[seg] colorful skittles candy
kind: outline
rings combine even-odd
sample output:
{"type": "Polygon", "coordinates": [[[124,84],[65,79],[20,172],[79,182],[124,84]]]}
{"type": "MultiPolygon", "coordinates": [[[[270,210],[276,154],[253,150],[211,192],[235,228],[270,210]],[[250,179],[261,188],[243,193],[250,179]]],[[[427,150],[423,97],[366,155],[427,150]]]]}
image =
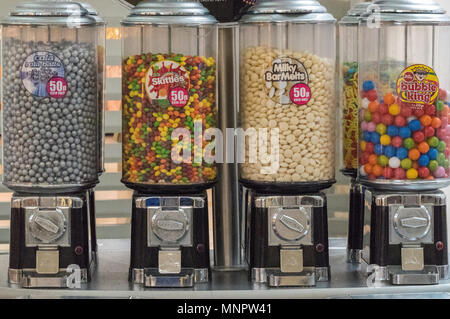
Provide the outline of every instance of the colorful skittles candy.
{"type": "MultiPolygon", "coordinates": [[[[181,54],[156,54],[148,53],[126,57],[123,62],[123,181],[128,183],[149,184],[189,184],[206,183],[214,181],[216,177],[216,165],[203,162],[199,164],[194,162],[194,121],[200,121],[203,126],[203,130],[216,127],[216,65],[213,57],[188,56],[181,54]],[[178,128],[186,128],[192,133],[191,140],[186,142],[187,151],[191,151],[190,162],[176,163],[172,157],[172,152],[175,142],[172,138],[172,132],[178,128]]],[[[208,144],[204,139],[202,144],[203,150],[208,144]]]]}

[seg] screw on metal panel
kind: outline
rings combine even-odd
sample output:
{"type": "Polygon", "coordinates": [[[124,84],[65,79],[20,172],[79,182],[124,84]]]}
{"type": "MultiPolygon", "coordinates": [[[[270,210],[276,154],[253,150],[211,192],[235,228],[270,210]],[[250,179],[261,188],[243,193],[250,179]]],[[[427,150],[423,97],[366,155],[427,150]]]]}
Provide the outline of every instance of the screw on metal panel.
{"type": "Polygon", "coordinates": [[[79,256],[83,254],[84,250],[83,247],[79,246],[78,245],[75,249],[75,254],[79,256]]]}
{"type": "Polygon", "coordinates": [[[442,241],[438,241],[437,243],[436,241],[436,250],[441,251],[443,250],[444,246],[444,245],[442,241]]]}
{"type": "Polygon", "coordinates": [[[315,247],[317,252],[320,253],[324,252],[325,248],[325,245],[321,243],[320,243],[315,246],[317,247],[315,247]]]}

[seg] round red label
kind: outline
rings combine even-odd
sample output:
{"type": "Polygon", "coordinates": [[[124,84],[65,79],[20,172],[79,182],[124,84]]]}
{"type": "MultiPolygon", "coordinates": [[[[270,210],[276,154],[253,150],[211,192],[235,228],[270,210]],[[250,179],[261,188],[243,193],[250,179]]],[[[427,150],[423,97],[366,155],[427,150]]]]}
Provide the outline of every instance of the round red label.
{"type": "Polygon", "coordinates": [[[310,101],[311,97],[311,91],[308,85],[303,83],[298,83],[291,88],[290,93],[290,98],[292,102],[298,105],[304,105],[308,103],[310,101]]]}
{"type": "Polygon", "coordinates": [[[189,99],[189,95],[188,91],[184,88],[180,87],[177,87],[170,90],[168,98],[171,105],[175,107],[184,107],[187,103],[189,99]]]}
{"type": "Polygon", "coordinates": [[[53,77],[48,81],[46,89],[50,97],[58,99],[58,98],[62,98],[66,95],[68,90],[68,86],[66,81],[64,78],[60,77],[53,77]]]}

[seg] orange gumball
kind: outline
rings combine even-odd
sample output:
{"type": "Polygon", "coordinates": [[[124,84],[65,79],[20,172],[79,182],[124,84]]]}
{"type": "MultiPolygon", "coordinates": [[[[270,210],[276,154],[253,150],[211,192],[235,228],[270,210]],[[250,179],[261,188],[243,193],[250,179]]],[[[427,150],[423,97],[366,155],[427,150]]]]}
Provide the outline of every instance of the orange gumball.
{"type": "Polygon", "coordinates": [[[412,161],[416,161],[418,160],[420,156],[420,152],[419,150],[414,148],[409,151],[408,156],[412,161]]]}
{"type": "Polygon", "coordinates": [[[370,101],[368,108],[371,113],[374,113],[378,111],[379,105],[377,101],[372,101],[371,103],[370,101]]]}
{"type": "Polygon", "coordinates": [[[395,103],[395,96],[391,93],[389,93],[384,96],[384,102],[386,105],[390,105],[395,103]]]}
{"type": "Polygon", "coordinates": [[[368,173],[368,175],[372,173],[373,167],[371,164],[365,164],[364,166],[364,170],[367,175],[368,173]]]}
{"type": "Polygon", "coordinates": [[[412,168],[413,168],[417,170],[418,170],[420,166],[419,165],[417,161],[415,161],[414,163],[413,161],[412,168]]]}
{"type": "Polygon", "coordinates": [[[427,126],[431,125],[432,121],[432,120],[431,116],[427,115],[423,115],[420,119],[420,121],[423,126],[427,126]]]}
{"type": "Polygon", "coordinates": [[[368,163],[372,165],[372,166],[377,164],[378,163],[378,159],[377,155],[373,154],[371,156],[370,154],[368,161],[370,162],[368,163]]]}
{"type": "Polygon", "coordinates": [[[382,175],[384,171],[383,167],[381,167],[381,166],[377,164],[378,165],[374,165],[372,171],[373,175],[375,175],[377,177],[382,175]]]}
{"type": "Polygon", "coordinates": [[[436,129],[441,127],[441,123],[442,124],[440,119],[436,117],[435,117],[432,119],[431,126],[436,129]]]}
{"type": "Polygon", "coordinates": [[[418,147],[419,151],[424,154],[425,154],[426,152],[427,154],[430,149],[430,147],[427,142],[423,142],[418,145],[418,147]]]}

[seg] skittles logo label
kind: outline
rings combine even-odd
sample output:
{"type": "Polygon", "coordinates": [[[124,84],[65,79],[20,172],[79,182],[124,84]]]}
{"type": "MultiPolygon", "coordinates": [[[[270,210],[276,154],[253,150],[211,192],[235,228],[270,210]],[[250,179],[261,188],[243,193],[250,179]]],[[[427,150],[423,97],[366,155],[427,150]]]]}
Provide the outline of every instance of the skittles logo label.
{"type": "Polygon", "coordinates": [[[397,93],[402,102],[418,105],[422,106],[426,104],[433,104],[438,96],[439,90],[439,81],[435,72],[431,67],[424,65],[412,65],[402,71],[397,81],[397,93]]]}
{"type": "Polygon", "coordinates": [[[147,72],[146,81],[146,91],[150,100],[155,101],[162,106],[184,107],[188,103],[189,97],[189,84],[190,86],[189,72],[182,66],[176,62],[172,61],[165,60],[154,63],[147,72]]]}

